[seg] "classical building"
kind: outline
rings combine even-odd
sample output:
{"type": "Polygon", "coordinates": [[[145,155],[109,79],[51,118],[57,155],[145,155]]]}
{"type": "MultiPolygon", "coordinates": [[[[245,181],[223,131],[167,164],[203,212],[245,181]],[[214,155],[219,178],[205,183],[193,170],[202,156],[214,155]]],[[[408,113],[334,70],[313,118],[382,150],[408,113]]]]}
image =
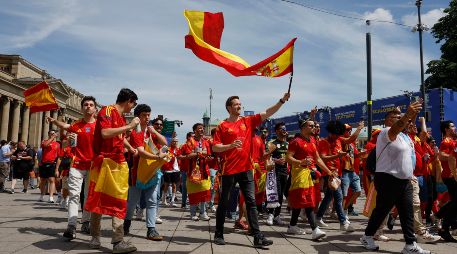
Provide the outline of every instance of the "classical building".
{"type": "Polygon", "coordinates": [[[48,74],[45,70],[41,69],[18,55],[8,55],[0,54],[0,135],[0,139],[15,141],[22,140],[33,147],[37,147],[41,143],[42,139],[47,138],[47,134],[50,128],[56,128],[47,124],[46,117],[51,116],[70,123],[83,115],[80,112],[80,103],[84,95],[64,83],[61,79],[57,79],[48,74]],[[60,108],[59,110],[35,113],[31,114],[29,109],[25,104],[23,91],[44,80],[49,84],[60,108]]]}

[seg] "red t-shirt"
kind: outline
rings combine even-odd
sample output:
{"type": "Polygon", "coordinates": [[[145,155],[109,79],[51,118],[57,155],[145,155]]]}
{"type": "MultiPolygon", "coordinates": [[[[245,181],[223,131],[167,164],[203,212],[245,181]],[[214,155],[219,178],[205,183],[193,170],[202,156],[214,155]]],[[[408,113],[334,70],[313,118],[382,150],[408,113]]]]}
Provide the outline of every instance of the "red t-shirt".
{"type": "Polygon", "coordinates": [[[94,157],[94,152],[92,147],[94,139],[94,134],[96,123],[96,121],[89,123],[85,122],[84,119],[81,119],[71,125],[67,131],[77,134],[77,142],[76,147],[72,147],[72,151],[75,157],[73,163],[73,167],[81,170],[85,170],[90,169],[91,163],[94,157]]]}
{"type": "MultiPolygon", "coordinates": [[[[338,154],[338,151],[342,151],[342,147],[341,140],[337,139],[332,142],[330,142],[327,137],[326,139],[321,139],[319,142],[318,150],[320,155],[329,156],[338,154]]],[[[341,162],[340,158],[335,158],[335,159],[325,162],[326,166],[330,169],[329,170],[333,171],[337,170],[340,177],[342,174],[341,162]]],[[[326,175],[325,171],[322,175],[326,175]]]]}
{"type": "Polygon", "coordinates": [[[178,157],[181,153],[180,149],[176,147],[172,148],[173,147],[170,147],[169,152],[173,154],[174,155],[170,161],[166,163],[161,167],[162,171],[171,171],[175,168],[173,168],[174,164],[177,159],[177,155],[178,157]]]}
{"type": "Polygon", "coordinates": [[[217,170],[219,169],[219,165],[218,163],[219,159],[218,154],[213,153],[211,148],[214,144],[214,142],[213,140],[209,140],[211,155],[213,156],[209,159],[208,163],[208,167],[209,165],[210,169],[213,169],[217,170]]]}
{"type": "MultiPolygon", "coordinates": [[[[72,152],[72,151],[71,147],[66,147],[62,149],[60,149],[59,156],[63,162],[64,158],[68,158],[72,159],[74,156],[72,152]]],[[[61,163],[62,171],[61,175],[64,176],[68,176],[68,172],[70,168],[64,167],[61,163]]]]}
{"type": "MultiPolygon", "coordinates": [[[[129,142],[131,146],[135,149],[139,147],[144,147],[145,140],[144,131],[137,133],[136,130],[132,130],[131,135],[130,133],[130,138],[129,142]]],[[[129,184],[131,186],[135,186],[137,177],[137,169],[139,160],[139,156],[135,156],[134,158],[133,156],[133,163],[131,169],[130,167],[129,184]]]]}
{"type": "MultiPolygon", "coordinates": [[[[190,139],[184,144],[180,147],[181,156],[182,155],[187,155],[191,153],[192,151],[194,139],[190,139]]],[[[180,168],[182,172],[184,172],[188,173],[189,171],[190,165],[189,167],[190,160],[188,159],[181,159],[181,163],[180,168]]]]}
{"type": "Polygon", "coordinates": [[[124,143],[125,133],[123,133],[111,138],[103,139],[101,133],[102,129],[114,128],[118,128],[126,125],[126,120],[117,110],[114,105],[109,105],[111,106],[106,106],[101,109],[98,114],[94,134],[94,155],[102,155],[106,158],[109,158],[119,163],[125,162],[124,151],[124,143]]]}
{"type": "Polygon", "coordinates": [[[222,144],[226,145],[232,143],[236,140],[242,140],[242,148],[240,149],[234,148],[221,153],[222,161],[222,175],[230,175],[247,171],[253,169],[253,163],[250,156],[251,152],[251,143],[255,128],[261,124],[261,118],[260,113],[252,116],[241,117],[235,122],[222,121],[218,126],[215,133],[214,142],[216,144],[222,144]]]}
{"type": "Polygon", "coordinates": [[[424,154],[425,154],[423,149],[419,138],[418,138],[414,135],[409,135],[410,139],[413,141],[414,145],[416,160],[415,168],[414,171],[414,175],[417,176],[423,176],[424,174],[424,170],[423,166],[424,166],[423,160],[424,154]]]}
{"type": "Polygon", "coordinates": [[[58,142],[54,141],[51,142],[48,146],[44,146],[44,143],[47,141],[45,140],[44,140],[41,145],[42,149],[42,163],[55,163],[57,158],[59,154],[60,149],[60,145],[58,142]]]}
{"type": "MultiPolygon", "coordinates": [[[[202,155],[199,159],[199,164],[201,172],[206,173],[207,176],[209,173],[209,168],[208,164],[209,158],[207,157],[211,155],[210,145],[207,139],[201,138],[200,142],[192,138],[192,141],[187,143],[181,147],[181,154],[184,155],[188,155],[188,154],[196,152],[198,148],[200,148],[207,153],[207,156],[202,155]]],[[[190,159],[186,159],[188,168],[187,167],[186,171],[188,174],[196,167],[197,159],[198,158],[194,158],[190,159]]]]}
{"type": "MultiPolygon", "coordinates": [[[[440,147],[440,151],[441,151],[449,155],[453,153],[455,148],[456,144],[454,140],[450,138],[446,138],[441,142],[440,147]]],[[[447,161],[441,161],[441,165],[443,170],[442,173],[442,178],[448,178],[452,177],[451,171],[450,170],[449,165],[447,161]]]]}
{"type": "Polygon", "coordinates": [[[317,150],[316,146],[313,139],[311,139],[308,141],[304,138],[300,136],[291,141],[289,144],[288,148],[288,152],[294,152],[294,156],[293,157],[298,160],[302,160],[308,158],[306,157],[311,157],[312,159],[312,164],[308,167],[311,168],[316,168],[316,159],[315,157],[317,150]]]}
{"type": "Polygon", "coordinates": [[[264,153],[266,148],[264,140],[259,136],[255,135],[252,141],[252,149],[251,156],[253,161],[259,163],[260,169],[264,170],[265,168],[265,161],[261,159],[264,153]]]}

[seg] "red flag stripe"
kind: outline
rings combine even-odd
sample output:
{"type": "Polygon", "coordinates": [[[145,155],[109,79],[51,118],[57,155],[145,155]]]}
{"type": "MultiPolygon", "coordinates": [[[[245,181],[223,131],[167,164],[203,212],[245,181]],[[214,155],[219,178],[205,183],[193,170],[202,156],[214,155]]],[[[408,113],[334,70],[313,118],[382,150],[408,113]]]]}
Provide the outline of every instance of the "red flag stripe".
{"type": "Polygon", "coordinates": [[[24,96],[26,97],[30,95],[41,91],[46,89],[50,89],[48,84],[44,81],[43,81],[24,91],[24,96]]]}

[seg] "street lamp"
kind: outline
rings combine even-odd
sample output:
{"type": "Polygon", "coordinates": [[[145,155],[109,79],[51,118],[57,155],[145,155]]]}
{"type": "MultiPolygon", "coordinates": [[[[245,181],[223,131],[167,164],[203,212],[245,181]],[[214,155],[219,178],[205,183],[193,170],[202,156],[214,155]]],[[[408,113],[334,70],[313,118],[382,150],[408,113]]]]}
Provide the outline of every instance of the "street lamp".
{"type": "Polygon", "coordinates": [[[421,95],[424,101],[424,116],[426,115],[425,112],[427,108],[427,101],[425,88],[424,77],[423,53],[422,33],[423,31],[427,31],[429,28],[422,24],[421,19],[421,9],[422,0],[416,0],[415,6],[416,4],[418,11],[418,24],[414,27],[412,31],[414,32],[418,31],[419,33],[419,37],[420,57],[421,77],[421,83],[420,87],[421,95]]]}

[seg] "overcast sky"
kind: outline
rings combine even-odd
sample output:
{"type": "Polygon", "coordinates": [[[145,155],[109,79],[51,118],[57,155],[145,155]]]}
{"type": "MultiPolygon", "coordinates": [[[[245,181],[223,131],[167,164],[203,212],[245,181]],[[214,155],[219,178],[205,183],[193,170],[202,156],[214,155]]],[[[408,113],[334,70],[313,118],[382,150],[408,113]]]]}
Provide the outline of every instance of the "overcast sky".
{"type": "MultiPolygon", "coordinates": [[[[225,27],[221,44],[221,49],[240,56],[250,64],[254,64],[278,51],[293,37],[298,37],[295,47],[294,64],[294,79],[291,98],[275,116],[284,116],[307,110],[314,106],[341,106],[366,100],[366,59],[365,36],[367,30],[364,20],[344,18],[327,14],[278,0],[175,0],[98,0],[45,0],[41,1],[29,0],[14,1],[0,0],[0,54],[18,54],[84,94],[94,96],[103,104],[112,104],[122,86],[130,88],[139,94],[139,103],[149,104],[152,108],[152,115],[162,114],[170,120],[181,120],[185,124],[177,130],[181,140],[194,123],[200,122],[204,112],[209,109],[209,88],[213,89],[212,117],[222,119],[227,116],[224,105],[227,96],[239,95],[245,110],[262,111],[276,102],[287,91],[288,76],[272,79],[261,77],[233,77],[223,69],[200,60],[189,50],[184,48],[184,37],[188,32],[187,23],[182,13],[186,9],[224,13],[225,27]]],[[[411,28],[384,22],[375,22],[371,25],[373,64],[373,99],[402,94],[401,90],[418,90],[420,83],[420,69],[418,33],[411,32],[411,28]]],[[[371,0],[292,0],[298,3],[333,11],[343,15],[364,19],[389,21],[414,26],[417,22],[417,9],[414,1],[398,0],[375,1],[371,0]]],[[[448,6],[449,1],[439,0],[424,0],[422,8],[422,21],[431,28],[443,14],[442,10],[448,6]]],[[[440,57],[439,46],[427,31],[424,35],[424,63],[440,57]]]]}

